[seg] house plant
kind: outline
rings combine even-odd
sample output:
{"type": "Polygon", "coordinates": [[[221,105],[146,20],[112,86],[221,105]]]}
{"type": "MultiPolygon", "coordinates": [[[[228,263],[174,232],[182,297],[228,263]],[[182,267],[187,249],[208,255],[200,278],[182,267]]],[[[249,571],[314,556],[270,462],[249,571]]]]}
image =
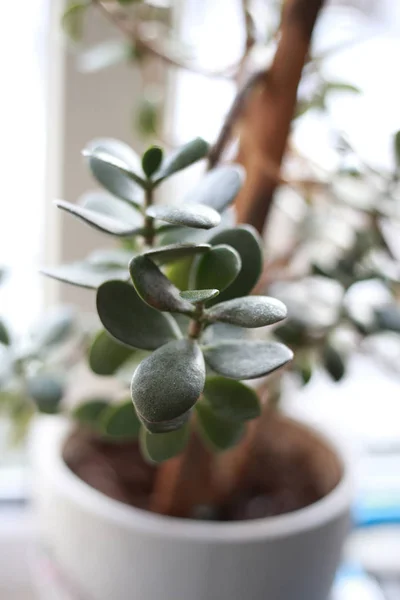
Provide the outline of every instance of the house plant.
{"type": "Polygon", "coordinates": [[[45,421],[35,437],[36,495],[45,540],[57,569],[76,593],[93,598],[126,598],[127,593],[149,599],[162,591],[165,598],[243,598],[246,593],[255,598],[298,598],[298,594],[316,600],[327,595],[347,528],[350,497],[348,475],[341,460],[329,444],[312,431],[275,415],[260,403],[254,391],[239,381],[262,377],[285,365],[293,358],[290,349],[278,342],[247,339],[246,329],[274,325],[287,316],[283,303],[265,296],[249,296],[263,269],[260,238],[253,228],[245,226],[212,230],[220,222],[220,215],[235,198],[245,179],[241,166],[225,165],[210,171],[184,202],[177,205],[154,204],[153,191],[165,178],[203,157],[209,149],[202,140],[195,140],[164,160],[160,149],[152,146],[141,158],[141,168],[132,150],[114,140],[95,140],[84,152],[93,175],[113,196],[91,196],[84,206],[58,202],[59,207],[101,231],[127,238],[129,249],[104,257],[97,273],[90,261],[46,270],[50,275],[85,286],[85,270],[98,276],[89,284],[97,289],[97,309],[104,328],[94,339],[88,359],[94,371],[103,376],[132,370],[131,397],[122,399],[94,398],[77,405],[71,413],[81,428],[73,432],[63,423],[45,421]],[[155,245],[155,241],[176,234],[200,241],[155,245]],[[145,459],[160,466],[146,466],[138,452],[136,436],[145,459]],[[166,275],[187,290],[179,290],[166,275]],[[304,544],[310,550],[304,558],[304,544]]]}

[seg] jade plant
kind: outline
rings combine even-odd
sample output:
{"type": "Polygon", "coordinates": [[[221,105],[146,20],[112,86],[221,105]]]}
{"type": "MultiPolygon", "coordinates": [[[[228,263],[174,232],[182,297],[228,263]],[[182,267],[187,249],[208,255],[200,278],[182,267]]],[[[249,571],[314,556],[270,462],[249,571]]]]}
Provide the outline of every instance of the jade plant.
{"type": "Polygon", "coordinates": [[[243,169],[236,165],[225,165],[208,172],[186,199],[177,204],[155,203],[155,191],[169,177],[204,157],[209,149],[204,140],[196,139],[165,159],[159,147],[150,147],[139,160],[133,151],[120,141],[105,139],[92,142],[83,152],[94,177],[107,191],[86,196],[79,205],[58,201],[57,206],[91,226],[124,241],[125,248],[103,253],[103,260],[90,258],[83,262],[47,269],[46,274],[74,284],[96,288],[97,313],[104,328],[95,336],[88,361],[96,374],[111,375],[136,362],[131,377],[131,401],[112,403],[102,400],[84,403],[74,410],[75,418],[105,435],[124,440],[138,436],[144,456],[154,462],[161,462],[183,452],[193,426],[207,445],[216,450],[225,450],[238,442],[244,434],[246,422],[259,416],[261,409],[256,391],[240,382],[266,376],[292,360],[292,352],[282,343],[249,338],[244,331],[278,323],[286,317],[286,309],[283,303],[271,297],[250,295],[262,272],[263,258],[261,239],[250,225],[217,229],[222,216],[239,191],[244,179],[243,169]],[[172,237],[186,240],[165,244],[172,237]]]}

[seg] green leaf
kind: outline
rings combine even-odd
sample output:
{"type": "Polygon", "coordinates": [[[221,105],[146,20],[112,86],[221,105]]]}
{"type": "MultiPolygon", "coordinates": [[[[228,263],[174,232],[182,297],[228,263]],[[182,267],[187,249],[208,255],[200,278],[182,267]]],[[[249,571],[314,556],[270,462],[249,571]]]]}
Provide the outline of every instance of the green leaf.
{"type": "Polygon", "coordinates": [[[312,362],[309,360],[303,359],[297,366],[302,382],[304,385],[308,384],[311,379],[312,375],[312,362]]]}
{"type": "Polygon", "coordinates": [[[324,346],[322,356],[322,360],[325,368],[334,381],[338,382],[342,379],[345,374],[345,365],[343,359],[338,351],[329,343],[324,346]]]}
{"type": "Polygon", "coordinates": [[[125,201],[119,199],[105,191],[98,190],[96,191],[88,192],[84,194],[79,198],[78,205],[91,211],[122,221],[126,226],[131,225],[136,227],[144,225],[144,216],[137,210],[141,210],[141,205],[143,201],[141,190],[138,194],[135,205],[126,203],[125,201]]]}
{"type": "Polygon", "coordinates": [[[27,379],[27,390],[29,395],[34,401],[40,412],[48,414],[52,414],[57,413],[64,393],[64,388],[58,379],[51,375],[43,374],[27,379]]]}
{"type": "Polygon", "coordinates": [[[135,119],[134,128],[140,133],[142,137],[146,138],[150,136],[154,136],[157,132],[160,119],[160,109],[159,102],[153,98],[147,97],[142,100],[135,114],[135,119]]]}
{"type": "Polygon", "coordinates": [[[113,375],[126,361],[132,357],[136,350],[131,347],[126,346],[118,342],[108,334],[105,330],[101,330],[96,335],[91,345],[89,352],[89,365],[93,372],[99,375],[106,376],[113,375]]]}
{"type": "Polygon", "coordinates": [[[159,168],[162,162],[163,156],[163,152],[161,148],[156,146],[152,146],[145,152],[142,158],[142,167],[143,171],[149,180],[159,168]]]}
{"type": "Polygon", "coordinates": [[[208,205],[220,213],[226,209],[233,201],[242,187],[245,177],[245,170],[239,165],[224,165],[209,172],[201,179],[199,184],[191,191],[185,199],[186,202],[208,205]]]}
{"type": "Polygon", "coordinates": [[[123,237],[128,237],[142,233],[143,233],[143,221],[142,216],[138,214],[137,223],[133,225],[120,220],[71,203],[60,200],[55,202],[57,207],[75,216],[97,230],[113,235],[123,237]]]}
{"type": "Polygon", "coordinates": [[[209,229],[219,224],[220,220],[220,215],[213,209],[204,205],[187,204],[178,206],[156,205],[152,205],[146,210],[146,214],[152,218],[187,227],[203,229],[209,229]]]}
{"type": "Polygon", "coordinates": [[[181,334],[178,326],[171,315],[164,314],[148,306],[140,297],[133,286],[121,281],[108,281],[101,285],[97,292],[97,310],[101,321],[106,330],[115,338],[126,345],[146,350],[154,350],[174,339],[180,338],[181,334]]]}
{"type": "Polygon", "coordinates": [[[101,267],[93,265],[88,262],[75,262],[71,263],[52,267],[41,268],[41,273],[54,279],[77,286],[90,289],[96,289],[102,284],[110,279],[127,281],[128,277],[128,272],[127,268],[122,269],[113,267],[101,267]]]}
{"type": "Polygon", "coordinates": [[[200,138],[196,138],[180,148],[166,159],[162,167],[157,174],[155,181],[155,183],[159,183],[164,179],[179,171],[184,169],[205,157],[208,153],[209,147],[208,143],[204,140],[200,138]]]}
{"type": "Polygon", "coordinates": [[[140,433],[140,447],[144,458],[153,463],[160,463],[180,454],[184,449],[189,437],[189,429],[186,425],[179,429],[164,433],[151,433],[143,428],[140,433]]]}
{"type": "Polygon", "coordinates": [[[137,200],[139,195],[137,186],[144,188],[147,186],[146,181],[129,168],[122,160],[111,155],[105,151],[101,149],[91,152],[84,151],[84,154],[87,158],[90,169],[95,178],[108,192],[121,199],[134,205],[138,204],[137,200]]]}
{"type": "Polygon", "coordinates": [[[72,41],[78,42],[82,39],[83,31],[83,22],[86,10],[88,8],[89,2],[85,0],[79,1],[75,0],[68,2],[67,6],[62,17],[62,28],[72,41]]]}
{"type": "Polygon", "coordinates": [[[151,433],[155,433],[159,434],[174,431],[180,429],[188,422],[192,412],[191,410],[175,418],[170,420],[157,422],[148,421],[141,415],[137,415],[143,425],[145,429],[151,433]]]}
{"type": "Polygon", "coordinates": [[[215,289],[205,289],[201,290],[192,290],[184,291],[180,292],[180,296],[184,299],[194,304],[203,303],[215,297],[219,294],[219,290],[215,289]]]}
{"type": "Polygon", "coordinates": [[[292,360],[293,354],[289,348],[279,343],[243,340],[238,342],[232,341],[222,342],[207,346],[203,348],[204,357],[207,363],[211,368],[215,372],[229,378],[241,380],[252,379],[270,374],[292,360]]]}
{"type": "Polygon", "coordinates": [[[150,306],[160,311],[176,312],[186,314],[190,314],[194,312],[194,308],[190,302],[186,301],[180,297],[179,291],[150,259],[143,255],[133,258],[129,265],[129,269],[134,286],[140,297],[150,306]]]}
{"type": "Polygon", "coordinates": [[[224,451],[234,446],[240,441],[244,434],[245,430],[245,426],[243,422],[225,419],[216,414],[209,405],[203,402],[196,403],[197,421],[200,433],[207,444],[215,451],[224,451]]]}
{"type": "Polygon", "coordinates": [[[110,405],[102,415],[103,429],[104,433],[113,438],[120,440],[128,440],[137,439],[141,426],[131,399],[130,399],[121,403],[110,405]]]}
{"type": "Polygon", "coordinates": [[[193,258],[186,258],[173,263],[167,266],[165,270],[165,273],[168,278],[178,289],[182,290],[186,290],[189,286],[189,278],[192,267],[193,262],[193,258]]]}
{"type": "Polygon", "coordinates": [[[109,400],[93,398],[89,401],[82,403],[72,410],[71,414],[72,418],[84,426],[88,426],[93,429],[94,429],[100,433],[103,429],[103,419],[110,404],[109,400]]]}
{"type": "Polygon", "coordinates": [[[178,243],[176,244],[172,244],[165,246],[160,246],[145,252],[143,254],[158,264],[162,265],[163,264],[179,261],[185,258],[194,256],[198,254],[204,254],[212,247],[208,244],[200,244],[178,243]]]}
{"type": "Polygon", "coordinates": [[[10,335],[6,326],[2,320],[0,320],[0,343],[1,343],[8,346],[11,342],[11,338],[10,335]]]}
{"type": "Polygon", "coordinates": [[[235,325],[247,328],[256,328],[274,324],[286,318],[287,312],[285,305],[280,301],[274,298],[263,296],[249,296],[242,298],[238,298],[217,304],[206,312],[206,318],[211,322],[218,321],[235,325]]]}
{"type": "Polygon", "coordinates": [[[274,330],[274,334],[278,339],[284,343],[296,348],[302,345],[305,341],[307,334],[304,324],[298,322],[293,320],[288,321],[274,330]]]}
{"type": "Polygon", "coordinates": [[[241,260],[237,251],[229,246],[222,244],[218,246],[213,246],[211,250],[194,261],[192,270],[190,276],[190,287],[194,289],[218,289],[221,291],[228,287],[235,279],[238,275],[241,269],[241,260]]]}
{"type": "Polygon", "coordinates": [[[338,91],[349,92],[357,94],[361,94],[361,89],[351,84],[345,82],[335,81],[337,82],[333,81],[331,82],[327,82],[325,85],[325,90],[326,92],[331,91],[338,91]]]}
{"type": "Polygon", "coordinates": [[[116,40],[108,40],[92,47],[81,53],[78,59],[78,67],[81,72],[89,73],[93,73],[128,60],[131,56],[132,50],[131,46],[124,41],[116,40]]]}
{"type": "MultiPolygon", "coordinates": [[[[214,235],[208,241],[214,246],[222,244],[228,245],[237,251],[241,260],[241,268],[240,272],[231,285],[226,288],[217,299],[218,303],[238,297],[247,296],[255,286],[261,274],[263,266],[263,259],[262,240],[254,228],[247,225],[242,225],[234,228],[224,230],[214,235]]],[[[217,289],[222,289],[217,285],[217,289]]]]}
{"type": "Polygon", "coordinates": [[[207,377],[203,394],[205,401],[209,404],[216,415],[227,420],[242,421],[257,418],[261,413],[260,403],[257,395],[254,390],[240,382],[213,375],[212,377],[207,377]]]}
{"type": "Polygon", "coordinates": [[[188,412],[196,402],[203,390],[205,381],[205,366],[202,352],[195,341],[187,339],[171,342],[160,348],[147,358],[142,361],[134,373],[131,386],[132,398],[139,417],[151,423],[158,423],[172,420],[188,412]]]}
{"type": "Polygon", "coordinates": [[[66,306],[61,306],[54,310],[47,313],[45,318],[36,326],[32,334],[32,338],[36,345],[44,349],[59,345],[66,341],[71,337],[75,330],[77,322],[77,317],[74,309],[66,306]]]}

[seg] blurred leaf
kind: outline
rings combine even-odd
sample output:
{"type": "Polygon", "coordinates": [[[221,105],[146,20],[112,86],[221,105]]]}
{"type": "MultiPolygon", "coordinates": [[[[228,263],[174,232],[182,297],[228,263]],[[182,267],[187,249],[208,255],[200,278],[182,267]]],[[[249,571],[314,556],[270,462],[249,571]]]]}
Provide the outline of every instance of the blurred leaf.
{"type": "Polygon", "coordinates": [[[242,187],[245,177],[245,170],[239,165],[223,165],[212,170],[204,175],[197,186],[189,193],[185,199],[187,203],[205,204],[220,212],[224,211],[233,201],[242,187]]]}
{"type": "Polygon", "coordinates": [[[125,41],[117,40],[108,40],[90,48],[87,50],[81,53],[78,59],[78,67],[80,71],[87,73],[91,73],[99,71],[105,68],[113,66],[127,60],[131,57],[132,51],[131,45],[127,44],[125,41]]]}
{"type": "Polygon", "coordinates": [[[323,364],[325,368],[334,381],[338,382],[342,379],[345,374],[345,365],[343,359],[340,354],[331,344],[327,343],[323,349],[322,358],[323,364]]]}
{"type": "Polygon", "coordinates": [[[274,335],[281,341],[286,344],[295,348],[303,344],[307,333],[304,325],[292,320],[290,320],[285,323],[274,330],[274,335]]]}
{"type": "Polygon", "coordinates": [[[155,135],[157,132],[158,126],[160,119],[160,108],[158,102],[150,98],[144,98],[142,101],[135,115],[135,129],[145,138],[155,135]]]}
{"type": "Polygon", "coordinates": [[[109,400],[93,398],[89,401],[82,403],[72,410],[71,414],[72,418],[84,426],[89,426],[90,428],[94,429],[100,433],[103,428],[103,418],[110,405],[110,401],[109,400]]]}
{"type": "Polygon", "coordinates": [[[160,265],[173,262],[179,261],[185,258],[194,256],[198,254],[204,254],[212,247],[208,244],[200,244],[178,243],[176,244],[172,244],[165,246],[159,246],[143,253],[143,255],[160,265]]]}
{"type": "Polygon", "coordinates": [[[203,402],[198,402],[196,405],[197,421],[200,433],[207,444],[209,444],[214,451],[224,451],[234,446],[240,441],[244,434],[245,430],[245,426],[243,422],[225,419],[215,413],[210,406],[203,402]]]}
{"type": "Polygon", "coordinates": [[[381,307],[375,309],[375,316],[378,327],[383,330],[387,330],[396,332],[400,334],[400,307],[396,305],[390,305],[381,307]]]}
{"type": "Polygon", "coordinates": [[[106,376],[112,375],[129,359],[130,359],[137,350],[126,346],[118,342],[108,334],[105,330],[101,330],[96,334],[89,351],[89,365],[93,372],[99,375],[106,376]]]}
{"type": "Polygon", "coordinates": [[[48,312],[46,315],[36,327],[32,334],[32,338],[35,343],[43,349],[58,345],[68,340],[74,332],[76,325],[76,314],[73,308],[65,306],[63,307],[59,307],[55,310],[48,312]]]}
{"type": "Polygon", "coordinates": [[[96,289],[102,284],[110,279],[127,281],[128,277],[128,270],[119,268],[99,267],[84,261],[85,262],[77,262],[51,267],[42,268],[41,273],[54,279],[77,286],[90,289],[96,289]]]}
{"type": "Polygon", "coordinates": [[[124,269],[128,272],[128,265],[134,254],[132,251],[116,248],[112,248],[108,249],[99,249],[92,252],[85,260],[85,262],[89,263],[92,267],[102,269],[124,269]]]}
{"type": "Polygon", "coordinates": [[[194,309],[191,303],[181,298],[178,290],[151,260],[147,256],[143,255],[132,258],[129,267],[131,277],[135,288],[142,300],[152,307],[160,311],[176,312],[180,313],[189,314],[193,313],[194,309]]]}
{"type": "Polygon", "coordinates": [[[206,362],[210,366],[212,370],[219,374],[229,378],[241,380],[252,379],[270,374],[293,359],[293,354],[287,347],[279,343],[242,340],[244,341],[226,341],[203,347],[203,351],[206,362]]]}
{"type": "Polygon", "coordinates": [[[163,158],[163,152],[161,148],[156,146],[152,146],[145,152],[142,158],[142,167],[143,171],[149,180],[153,175],[159,168],[162,162],[163,158]]]}
{"type": "Polygon", "coordinates": [[[184,449],[189,437],[189,429],[186,425],[179,429],[164,433],[151,433],[143,428],[140,433],[140,447],[143,455],[149,462],[160,463],[180,454],[184,449]]]}
{"type": "Polygon", "coordinates": [[[189,420],[192,411],[190,410],[175,418],[165,421],[156,422],[148,421],[141,415],[138,416],[145,429],[151,433],[159,434],[164,433],[175,431],[181,429],[189,420]]]}
{"type": "Polygon", "coordinates": [[[159,183],[164,179],[179,171],[184,169],[205,157],[208,153],[209,147],[208,143],[201,138],[195,138],[195,139],[181,147],[174,153],[167,157],[162,167],[157,174],[154,182],[159,183]]]}
{"type": "Polygon", "coordinates": [[[397,131],[394,137],[394,147],[395,159],[397,167],[397,169],[400,169],[400,130],[398,131],[397,131]]]}
{"type": "Polygon", "coordinates": [[[238,381],[217,376],[207,377],[203,394],[205,400],[211,407],[214,413],[218,416],[225,419],[237,421],[251,420],[260,416],[261,411],[259,399],[255,391],[251,388],[238,381]]]}
{"type": "Polygon", "coordinates": [[[129,346],[146,350],[154,350],[170,341],[181,337],[179,327],[171,316],[160,312],[147,305],[140,297],[133,286],[121,281],[108,281],[101,285],[97,292],[97,310],[101,321],[106,330],[116,339],[129,346]]]}
{"type": "Polygon", "coordinates": [[[133,376],[131,388],[132,398],[139,417],[151,423],[160,423],[174,419],[181,416],[191,409],[203,391],[205,380],[205,366],[202,353],[196,342],[186,339],[168,343],[157,350],[151,355],[140,363],[133,376]]]}
{"type": "Polygon", "coordinates": [[[285,305],[277,299],[264,296],[249,296],[242,298],[238,298],[217,304],[206,312],[206,318],[210,321],[218,321],[235,325],[242,327],[251,328],[261,327],[274,324],[286,318],[287,312],[285,305]]]}
{"type": "Polygon", "coordinates": [[[6,326],[2,320],[0,320],[0,343],[1,343],[8,346],[11,342],[11,338],[8,330],[6,326]]]}
{"type": "Polygon", "coordinates": [[[48,414],[53,414],[57,413],[64,393],[64,388],[58,378],[48,374],[41,374],[27,380],[27,389],[28,393],[35,403],[40,412],[48,414]]]}
{"type": "Polygon", "coordinates": [[[213,246],[209,252],[199,257],[194,261],[190,277],[190,287],[196,289],[218,289],[221,291],[230,286],[240,272],[241,268],[241,260],[237,251],[231,247],[224,244],[213,246]]]}
{"type": "Polygon", "coordinates": [[[184,299],[194,304],[199,303],[203,303],[215,297],[219,294],[219,290],[215,289],[204,289],[202,290],[192,290],[184,291],[180,292],[180,296],[184,299]]]}
{"type": "MultiPolygon", "coordinates": [[[[221,302],[234,298],[248,295],[254,287],[258,280],[261,274],[263,266],[263,258],[262,241],[258,233],[253,227],[246,225],[241,225],[234,228],[224,230],[212,236],[208,241],[214,246],[222,244],[226,244],[238,252],[241,260],[241,269],[238,275],[235,279],[221,294],[214,302],[221,302]]],[[[222,289],[219,285],[206,287],[216,287],[222,289]]]]}
{"type": "Polygon", "coordinates": [[[62,28],[72,41],[77,42],[81,40],[83,33],[84,18],[86,10],[91,2],[87,0],[76,1],[78,0],[73,0],[68,2],[67,6],[62,17],[62,28]]]}
{"type": "Polygon", "coordinates": [[[356,86],[353,85],[345,82],[337,81],[333,81],[329,82],[326,82],[324,86],[326,92],[333,91],[338,91],[349,92],[357,94],[361,94],[361,89],[356,86]]]}
{"type": "Polygon", "coordinates": [[[188,227],[203,229],[209,229],[219,224],[220,220],[219,214],[213,209],[204,205],[187,204],[178,206],[156,205],[150,206],[146,211],[147,215],[159,220],[178,225],[182,225],[188,227]]]}
{"type": "Polygon", "coordinates": [[[144,216],[138,211],[142,202],[142,192],[139,190],[136,199],[136,205],[130,204],[113,196],[110,193],[100,190],[84,193],[78,201],[78,205],[84,208],[124,222],[127,227],[129,225],[136,226],[144,224],[144,216]]]}
{"type": "Polygon", "coordinates": [[[137,439],[140,429],[140,422],[138,418],[134,407],[130,398],[122,403],[110,405],[102,414],[103,430],[105,434],[120,441],[127,440],[137,439]]]}
{"type": "Polygon", "coordinates": [[[97,230],[116,236],[131,236],[143,233],[143,227],[144,225],[143,218],[139,213],[137,216],[137,221],[135,225],[130,224],[116,218],[108,216],[103,214],[65,201],[60,200],[56,202],[57,207],[75,216],[97,230]]]}

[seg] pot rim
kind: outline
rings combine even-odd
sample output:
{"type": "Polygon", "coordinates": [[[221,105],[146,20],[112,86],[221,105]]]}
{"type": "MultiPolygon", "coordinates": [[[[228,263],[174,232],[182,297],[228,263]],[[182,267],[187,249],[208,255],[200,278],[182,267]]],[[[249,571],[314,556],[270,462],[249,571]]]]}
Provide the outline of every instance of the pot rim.
{"type": "Polygon", "coordinates": [[[349,465],[343,454],[331,437],[313,427],[285,416],[285,418],[295,423],[308,432],[315,435],[337,455],[342,467],[342,477],[334,489],[325,496],[311,505],[292,512],[280,515],[251,520],[232,522],[216,522],[198,521],[155,514],[111,498],[83,481],[69,469],[62,457],[62,447],[71,427],[67,420],[59,417],[47,416],[40,418],[35,425],[32,440],[32,448],[33,464],[44,478],[46,485],[50,483],[63,495],[89,512],[124,529],[139,530],[144,531],[149,535],[185,540],[189,539],[200,542],[244,542],[260,539],[275,539],[298,535],[306,530],[314,529],[336,518],[341,514],[349,511],[352,497],[352,481],[349,465]]]}

